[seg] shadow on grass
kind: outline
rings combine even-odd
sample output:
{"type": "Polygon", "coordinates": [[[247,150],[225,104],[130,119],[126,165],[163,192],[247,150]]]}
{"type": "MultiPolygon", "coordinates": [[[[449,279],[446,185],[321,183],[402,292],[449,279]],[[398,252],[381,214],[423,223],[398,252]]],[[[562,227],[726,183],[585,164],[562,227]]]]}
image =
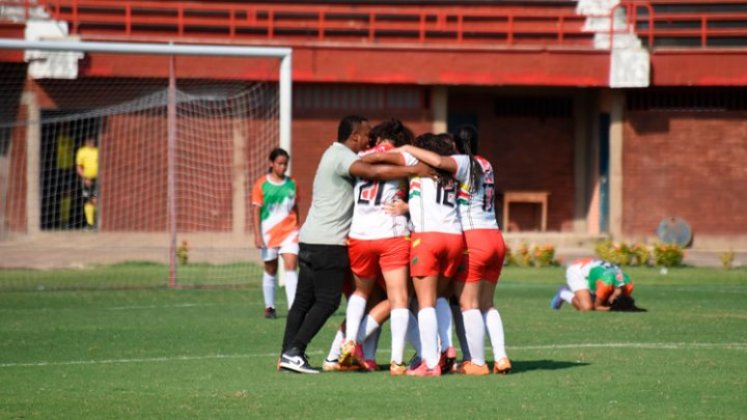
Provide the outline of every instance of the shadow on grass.
{"type": "Polygon", "coordinates": [[[512,361],[512,369],[511,374],[522,373],[537,370],[556,370],[587,366],[591,364],[587,362],[559,361],[551,360],[512,361]]]}
{"type": "MultiPolygon", "coordinates": [[[[511,375],[521,373],[537,370],[555,370],[587,366],[591,364],[587,362],[556,361],[552,360],[517,361],[511,360],[512,366],[511,375]]],[[[387,364],[377,364],[377,371],[389,371],[389,365],[387,364]]],[[[487,361],[488,367],[492,369],[494,361],[487,361]]]]}

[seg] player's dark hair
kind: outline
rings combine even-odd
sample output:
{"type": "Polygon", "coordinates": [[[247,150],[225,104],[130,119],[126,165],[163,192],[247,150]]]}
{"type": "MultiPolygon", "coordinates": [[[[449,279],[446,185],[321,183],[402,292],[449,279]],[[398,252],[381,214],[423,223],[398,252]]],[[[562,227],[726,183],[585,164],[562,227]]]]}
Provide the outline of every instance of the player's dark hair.
{"type": "MultiPolygon", "coordinates": [[[[279,148],[275,148],[270,152],[269,156],[269,160],[270,162],[274,162],[278,157],[283,156],[287,158],[285,159],[290,159],[289,155],[287,151],[283,149],[278,147],[279,148]]],[[[271,165],[268,169],[268,173],[272,173],[272,167],[271,165]]]]}
{"type": "Polygon", "coordinates": [[[337,142],[345,142],[358,128],[364,122],[368,121],[368,119],[364,117],[357,115],[349,115],[342,118],[338,127],[338,131],[337,142]]]}
{"type": "Polygon", "coordinates": [[[474,126],[467,124],[458,127],[454,134],[457,150],[462,154],[468,155],[470,159],[470,193],[472,193],[478,188],[481,172],[481,166],[475,161],[474,157],[478,152],[479,143],[478,142],[478,134],[477,130],[474,126]]]}
{"type": "Polygon", "coordinates": [[[375,144],[376,140],[380,138],[390,141],[396,148],[408,144],[412,144],[414,137],[413,132],[398,119],[391,118],[378,124],[370,130],[371,145],[375,144]]]}
{"type": "MultiPolygon", "coordinates": [[[[416,137],[414,143],[415,146],[438,154],[442,156],[449,156],[454,154],[454,144],[453,137],[449,134],[446,133],[442,134],[425,133],[416,137]]],[[[442,170],[437,170],[438,176],[440,184],[446,184],[453,180],[451,174],[442,170]]]]}
{"type": "Polygon", "coordinates": [[[611,303],[610,308],[611,311],[636,312],[646,312],[647,310],[639,307],[635,304],[635,300],[630,296],[624,295],[620,295],[611,303]]]}
{"type": "Polygon", "coordinates": [[[283,149],[278,147],[279,148],[275,148],[270,152],[269,156],[269,160],[270,162],[274,162],[278,157],[283,156],[289,159],[289,155],[287,151],[283,149]]]}

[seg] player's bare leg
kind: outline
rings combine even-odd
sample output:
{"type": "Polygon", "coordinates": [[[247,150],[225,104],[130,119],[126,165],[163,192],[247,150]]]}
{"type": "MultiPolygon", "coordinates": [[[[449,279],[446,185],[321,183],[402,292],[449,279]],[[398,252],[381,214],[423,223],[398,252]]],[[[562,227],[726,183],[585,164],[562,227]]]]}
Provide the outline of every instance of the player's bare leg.
{"type": "Polygon", "coordinates": [[[583,312],[592,311],[594,310],[594,306],[589,289],[583,289],[575,292],[572,301],[573,306],[578,310],[583,312]]]}

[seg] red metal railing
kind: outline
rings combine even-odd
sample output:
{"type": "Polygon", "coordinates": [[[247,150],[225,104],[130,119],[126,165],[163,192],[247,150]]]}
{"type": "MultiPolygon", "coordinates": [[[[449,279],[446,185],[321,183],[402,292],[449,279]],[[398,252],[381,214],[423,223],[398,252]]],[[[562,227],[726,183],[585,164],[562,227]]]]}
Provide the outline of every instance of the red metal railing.
{"type": "MultiPolygon", "coordinates": [[[[747,13],[739,11],[721,12],[655,12],[654,6],[709,6],[708,2],[701,0],[658,0],[640,1],[632,0],[618,3],[609,14],[613,17],[616,10],[623,9],[625,14],[626,30],[614,30],[611,18],[609,30],[611,47],[615,33],[631,30],[647,41],[647,45],[652,49],[659,43],[669,41],[667,46],[697,46],[688,40],[696,40],[699,47],[707,48],[712,46],[710,41],[721,39],[731,38],[733,46],[747,47],[747,13]],[[646,13],[639,13],[642,9],[646,13]]],[[[722,5],[743,6],[747,7],[747,0],[718,0],[718,4],[722,5]]]]}
{"type": "MultiPolygon", "coordinates": [[[[71,33],[90,38],[134,38],[157,39],[192,38],[226,41],[256,40],[282,43],[309,42],[356,42],[382,44],[402,42],[428,44],[507,45],[582,46],[591,47],[593,34],[583,30],[585,17],[577,15],[571,6],[463,6],[457,5],[417,6],[290,5],[277,4],[198,2],[167,2],[131,0],[118,1],[112,0],[0,0],[0,5],[23,6],[28,19],[30,7],[43,6],[54,19],[69,22],[71,33]]],[[[615,34],[633,31],[643,38],[651,49],[663,40],[689,42],[688,46],[710,47],[713,40],[731,38],[732,44],[742,42],[747,46],[747,12],[655,13],[655,6],[708,5],[704,0],[626,0],[614,7],[610,16],[622,8],[625,12],[625,29],[615,28],[611,19],[609,29],[611,47],[615,34]]],[[[747,6],[747,0],[718,0],[719,4],[747,6]]]]}
{"type": "Polygon", "coordinates": [[[282,42],[298,40],[335,41],[357,41],[375,43],[402,42],[433,43],[466,43],[515,45],[525,43],[549,45],[589,44],[593,35],[582,30],[585,18],[576,14],[571,6],[535,7],[459,6],[418,7],[406,6],[296,5],[266,4],[212,3],[93,0],[39,0],[37,4],[44,5],[54,19],[69,22],[71,34],[98,35],[221,38],[231,40],[251,38],[282,42]]]}

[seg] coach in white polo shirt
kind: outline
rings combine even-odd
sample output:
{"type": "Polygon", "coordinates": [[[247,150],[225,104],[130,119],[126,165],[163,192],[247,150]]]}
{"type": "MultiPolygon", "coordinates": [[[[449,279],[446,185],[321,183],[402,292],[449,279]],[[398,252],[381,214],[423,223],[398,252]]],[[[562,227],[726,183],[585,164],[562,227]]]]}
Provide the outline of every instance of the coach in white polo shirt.
{"type": "Polygon", "coordinates": [[[340,303],[343,283],[350,270],[347,243],[353,212],[353,190],[355,177],[379,180],[399,179],[414,176],[431,176],[434,170],[423,164],[409,167],[385,165],[372,165],[359,161],[357,153],[368,146],[370,126],[366,118],[352,115],[342,118],[338,128],[338,139],[323,154],[314,179],[310,211],[300,231],[299,279],[295,298],[287,319],[281,357],[277,368],[302,373],[319,373],[309,365],[305,351],[308,344],[338,307],[340,303]]]}

